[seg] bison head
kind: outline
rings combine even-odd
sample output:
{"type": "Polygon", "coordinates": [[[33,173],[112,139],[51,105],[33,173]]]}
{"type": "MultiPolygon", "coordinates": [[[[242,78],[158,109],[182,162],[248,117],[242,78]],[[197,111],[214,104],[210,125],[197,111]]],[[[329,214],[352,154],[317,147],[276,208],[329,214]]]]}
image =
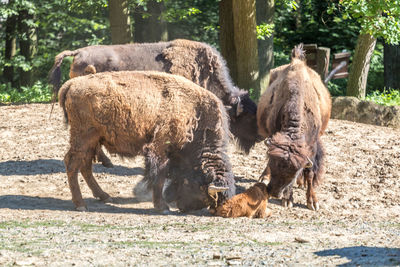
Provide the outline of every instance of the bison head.
{"type": "Polygon", "coordinates": [[[241,91],[240,95],[230,98],[231,105],[227,107],[230,119],[230,129],[232,133],[237,139],[238,145],[248,154],[250,150],[258,140],[257,121],[256,115],[257,107],[255,103],[251,100],[248,93],[241,91]]]}
{"type": "Polygon", "coordinates": [[[271,138],[267,140],[269,160],[268,165],[269,166],[271,175],[267,190],[269,195],[273,197],[280,198],[284,189],[291,184],[296,181],[297,177],[301,174],[304,168],[312,168],[312,163],[308,156],[309,150],[307,149],[304,141],[300,140],[293,141],[286,135],[278,133],[271,138]]]}
{"type": "Polygon", "coordinates": [[[170,169],[167,180],[164,186],[163,193],[163,197],[167,203],[175,203],[179,210],[185,212],[193,210],[197,210],[208,207],[214,208],[233,196],[235,193],[235,189],[233,173],[230,171],[216,174],[216,170],[213,168],[209,168],[205,171],[200,167],[193,167],[194,165],[188,164],[190,157],[178,160],[175,158],[170,160],[170,169]]]}

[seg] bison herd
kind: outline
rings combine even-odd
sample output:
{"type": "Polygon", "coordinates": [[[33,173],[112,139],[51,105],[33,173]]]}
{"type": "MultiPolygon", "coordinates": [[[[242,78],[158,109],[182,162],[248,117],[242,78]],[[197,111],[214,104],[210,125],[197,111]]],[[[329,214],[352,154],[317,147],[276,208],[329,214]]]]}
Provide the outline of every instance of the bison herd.
{"type": "Polygon", "coordinates": [[[168,211],[170,206],[177,206],[180,211],[184,212],[206,208],[214,215],[225,217],[246,217],[263,218],[272,214],[267,205],[269,197],[282,198],[282,203],[289,207],[293,205],[292,187],[294,183],[307,184],[307,207],[318,211],[319,205],[314,189],[322,179],[324,152],[320,138],[326,128],[330,116],[331,102],[329,93],[318,74],[306,65],[302,44],[293,49],[291,63],[272,70],[269,87],[259,100],[258,106],[252,101],[247,92],[234,86],[223,58],[215,49],[204,43],[186,40],[176,40],[168,42],[84,47],[73,51],[65,51],[57,55],[49,77],[70,129],[70,147],[64,159],[72,200],[77,210],[87,211],[77,180],[79,171],[96,198],[106,201],[111,197],[102,190],[92,173],[92,162],[96,159],[108,168],[113,166],[102,150],[103,146],[111,153],[126,157],[145,156],[145,181],[153,196],[154,209],[164,213],[168,211]],[[236,139],[239,146],[247,154],[257,142],[264,140],[267,147],[268,162],[260,180],[241,194],[236,195],[234,176],[227,151],[228,143],[232,137],[236,139]],[[61,86],[61,64],[65,56],[74,56],[70,71],[70,80],[61,86]],[[264,179],[270,180],[267,185],[264,179]]]}

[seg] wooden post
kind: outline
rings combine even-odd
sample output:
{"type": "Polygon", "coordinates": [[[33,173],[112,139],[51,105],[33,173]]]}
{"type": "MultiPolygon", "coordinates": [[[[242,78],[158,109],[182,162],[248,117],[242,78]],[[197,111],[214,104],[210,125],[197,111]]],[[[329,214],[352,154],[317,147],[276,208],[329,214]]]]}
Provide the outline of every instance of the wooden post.
{"type": "Polygon", "coordinates": [[[327,75],[329,66],[330,52],[330,48],[323,47],[319,47],[317,48],[316,59],[316,70],[319,75],[320,75],[322,80],[324,80],[327,75]]]}

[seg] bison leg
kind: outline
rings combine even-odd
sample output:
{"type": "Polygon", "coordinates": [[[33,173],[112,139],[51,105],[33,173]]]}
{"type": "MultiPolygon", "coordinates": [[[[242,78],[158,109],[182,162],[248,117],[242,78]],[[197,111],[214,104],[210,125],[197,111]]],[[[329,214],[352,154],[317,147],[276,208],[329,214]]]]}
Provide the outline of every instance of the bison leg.
{"type": "Polygon", "coordinates": [[[306,195],[307,201],[307,207],[311,210],[315,210],[315,211],[319,210],[319,205],[315,192],[314,193],[313,181],[315,174],[312,170],[307,170],[304,172],[306,183],[307,181],[307,191],[306,195]]]}
{"type": "Polygon", "coordinates": [[[258,182],[263,182],[265,180],[269,181],[270,179],[270,169],[268,164],[267,166],[264,170],[260,177],[259,176],[258,182]]]}
{"type": "Polygon", "coordinates": [[[65,156],[64,161],[68,178],[68,182],[72,196],[72,200],[75,206],[78,211],[87,211],[87,208],[82,196],[78,181],[78,172],[81,166],[83,157],[84,157],[83,153],[79,152],[74,152],[70,149],[65,156]]]}
{"type": "Polygon", "coordinates": [[[283,193],[282,202],[282,206],[289,208],[292,208],[293,206],[293,190],[292,185],[288,185],[284,190],[283,193]]]}
{"type": "Polygon", "coordinates": [[[253,218],[266,218],[270,216],[271,216],[272,212],[271,210],[267,208],[267,206],[268,200],[264,200],[266,201],[262,201],[262,202],[258,208],[256,213],[254,214],[253,218]]]}
{"type": "Polygon", "coordinates": [[[168,172],[168,160],[160,160],[150,149],[146,148],[144,149],[145,163],[145,178],[148,182],[149,188],[152,189],[153,197],[153,204],[155,209],[164,213],[166,213],[170,210],[168,206],[162,195],[164,185],[168,172]]]}
{"type": "Polygon", "coordinates": [[[110,196],[105,192],[103,191],[95,179],[93,175],[92,168],[92,157],[89,156],[84,159],[83,164],[80,169],[81,173],[92,192],[94,197],[106,202],[110,200],[110,196]]]}
{"type": "Polygon", "coordinates": [[[114,166],[110,159],[106,156],[104,152],[101,148],[101,145],[98,145],[96,149],[96,156],[98,161],[102,163],[103,166],[109,168],[113,168],[114,166]]]}

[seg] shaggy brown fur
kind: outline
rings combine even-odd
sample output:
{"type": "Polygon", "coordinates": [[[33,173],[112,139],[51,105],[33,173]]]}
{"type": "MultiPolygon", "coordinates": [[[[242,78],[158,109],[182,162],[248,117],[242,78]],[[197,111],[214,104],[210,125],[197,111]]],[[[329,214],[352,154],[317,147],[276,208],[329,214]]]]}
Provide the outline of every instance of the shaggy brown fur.
{"type": "Polygon", "coordinates": [[[268,199],[267,186],[263,183],[256,183],[244,192],[235,196],[228,200],[222,205],[218,206],[215,213],[216,216],[229,217],[233,218],[238,217],[261,218],[269,217],[271,215],[271,211],[267,207],[268,199]]]}
{"type": "Polygon", "coordinates": [[[247,92],[239,89],[233,85],[224,60],[217,50],[204,43],[180,39],[168,42],[134,44],[101,46],[91,46],[78,49],[74,51],[65,51],[56,56],[54,65],[50,72],[50,81],[53,85],[56,93],[60,85],[61,73],[60,68],[63,58],[67,56],[75,56],[70,71],[71,78],[97,72],[132,70],[149,70],[165,72],[182,76],[210,91],[220,98],[229,111],[231,131],[238,140],[239,145],[247,154],[257,139],[256,105],[250,98],[247,92]]]}
{"type": "Polygon", "coordinates": [[[298,45],[293,51],[291,63],[278,69],[274,73],[274,79],[265,93],[261,96],[258,107],[257,118],[259,134],[265,138],[269,138],[267,142],[268,147],[269,161],[267,167],[263,174],[270,172],[271,178],[268,187],[270,196],[279,197],[284,193],[284,199],[288,205],[292,205],[292,185],[295,180],[303,175],[308,187],[307,194],[307,204],[310,209],[318,209],[318,203],[314,188],[318,183],[323,173],[323,151],[320,136],[324,133],[330,117],[331,105],[331,99],[328,91],[317,73],[305,65],[303,47],[298,45]],[[311,160],[313,164],[312,168],[307,168],[311,160]]]}
{"type": "Polygon", "coordinates": [[[214,95],[182,77],[163,73],[151,72],[111,72],[74,78],[65,83],[59,92],[59,102],[64,111],[70,127],[70,148],[64,159],[73,202],[78,210],[86,210],[77,179],[79,169],[94,195],[104,201],[110,197],[100,188],[92,174],[92,161],[100,144],[105,146],[109,152],[132,158],[140,153],[146,156],[146,178],[152,186],[154,208],[167,211],[168,207],[161,195],[165,179],[174,179],[175,187],[170,192],[179,196],[174,198],[179,208],[184,211],[206,207],[214,202],[207,192],[208,185],[225,186],[230,189],[219,197],[219,204],[234,194],[235,188],[229,160],[226,155],[229,132],[225,110],[219,99],[214,95]]]}

